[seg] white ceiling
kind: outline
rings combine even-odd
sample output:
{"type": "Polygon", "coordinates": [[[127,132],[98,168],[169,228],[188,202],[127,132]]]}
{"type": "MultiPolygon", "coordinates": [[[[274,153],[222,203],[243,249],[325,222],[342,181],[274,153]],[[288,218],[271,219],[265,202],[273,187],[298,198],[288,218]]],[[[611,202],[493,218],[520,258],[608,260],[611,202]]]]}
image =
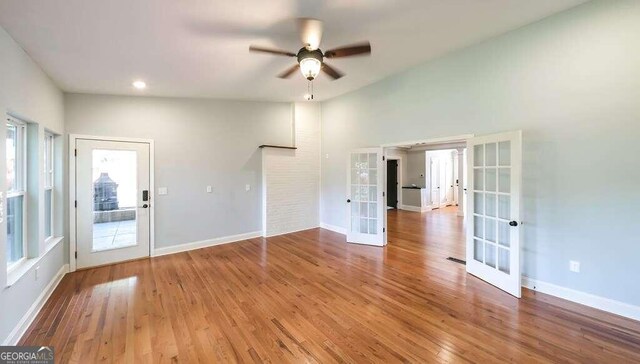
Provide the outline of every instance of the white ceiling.
{"type": "Polygon", "coordinates": [[[330,60],[333,66],[347,74],[343,79],[332,81],[321,75],[315,83],[316,98],[322,100],[351,91],[430,59],[516,28],[584,2],[585,0],[308,0],[50,0],[0,0],[0,23],[64,91],[84,93],[126,94],[282,101],[300,100],[306,89],[306,82],[299,73],[289,80],[278,79],[274,76],[294,63],[293,59],[247,52],[250,44],[273,46],[293,51],[300,48],[294,19],[298,17],[316,17],[326,22],[321,49],[327,49],[369,39],[373,49],[371,57],[330,60]],[[142,92],[133,89],[131,81],[144,78],[149,87],[142,92]]]}

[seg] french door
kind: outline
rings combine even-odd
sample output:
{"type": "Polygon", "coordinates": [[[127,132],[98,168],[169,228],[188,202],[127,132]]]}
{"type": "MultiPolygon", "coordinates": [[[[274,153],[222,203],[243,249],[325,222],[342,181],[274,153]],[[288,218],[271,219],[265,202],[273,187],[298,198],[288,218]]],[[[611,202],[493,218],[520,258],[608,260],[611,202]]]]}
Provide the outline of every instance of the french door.
{"type": "Polygon", "coordinates": [[[382,148],[366,148],[352,151],[348,160],[347,183],[347,213],[348,219],[347,242],[381,246],[386,244],[384,223],[385,203],[383,194],[384,184],[384,165],[382,148]]]}
{"type": "Polygon", "coordinates": [[[84,139],[76,139],[76,234],[77,268],[83,268],[102,265],[150,256],[150,143],[84,139]]]}
{"type": "Polygon", "coordinates": [[[467,201],[467,236],[466,249],[467,261],[466,268],[468,272],[519,298],[521,293],[520,247],[521,243],[520,212],[521,186],[521,131],[472,138],[468,141],[467,148],[468,187],[470,192],[467,201]]]}

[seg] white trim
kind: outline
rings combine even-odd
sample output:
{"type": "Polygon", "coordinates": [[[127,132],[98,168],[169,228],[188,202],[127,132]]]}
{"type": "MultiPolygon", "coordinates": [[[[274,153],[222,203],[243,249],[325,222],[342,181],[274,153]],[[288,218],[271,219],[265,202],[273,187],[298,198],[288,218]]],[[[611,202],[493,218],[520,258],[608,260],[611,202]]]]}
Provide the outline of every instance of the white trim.
{"type": "Polygon", "coordinates": [[[325,223],[320,223],[320,228],[328,230],[344,235],[346,235],[346,228],[340,227],[338,226],[325,223]]]}
{"type": "Polygon", "coordinates": [[[164,247],[155,249],[153,257],[178,253],[188,251],[224,244],[231,243],[254,238],[262,237],[262,231],[256,231],[252,232],[228,236],[205,240],[192,242],[164,247]]]}
{"type": "Polygon", "coordinates": [[[149,204],[150,206],[149,211],[150,224],[149,239],[149,257],[155,256],[155,178],[155,152],[153,139],[101,136],[70,134],[68,147],[69,167],[69,245],[70,246],[69,253],[69,271],[73,273],[76,269],[76,262],[75,253],[77,249],[76,232],[76,210],[75,206],[76,194],[76,159],[75,152],[77,139],[99,140],[106,141],[126,142],[137,143],[149,143],[149,204]]]}
{"type": "Polygon", "coordinates": [[[385,148],[390,147],[401,147],[409,145],[422,144],[436,144],[460,142],[465,142],[469,139],[474,137],[474,134],[464,134],[460,135],[447,137],[433,138],[420,140],[408,141],[403,142],[395,143],[382,144],[381,147],[385,148]]]}
{"type": "Polygon", "coordinates": [[[66,273],[69,273],[69,264],[64,264],[34,302],[29,309],[23,316],[15,327],[4,340],[2,345],[6,346],[17,345],[19,341],[50,297],[66,273]]]}
{"type": "Polygon", "coordinates": [[[553,296],[590,307],[611,313],[628,318],[640,321],[640,306],[637,306],[576,290],[537,280],[526,276],[522,276],[522,286],[532,290],[553,296]]]}

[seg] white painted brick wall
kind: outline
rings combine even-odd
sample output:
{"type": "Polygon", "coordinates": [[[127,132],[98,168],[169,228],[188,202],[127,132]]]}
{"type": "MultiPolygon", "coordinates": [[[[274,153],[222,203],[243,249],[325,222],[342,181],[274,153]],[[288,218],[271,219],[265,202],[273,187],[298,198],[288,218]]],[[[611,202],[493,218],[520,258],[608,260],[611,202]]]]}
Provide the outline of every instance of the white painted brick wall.
{"type": "Polygon", "coordinates": [[[296,103],[294,107],[294,130],[296,150],[264,148],[262,152],[263,162],[262,168],[263,180],[263,222],[266,236],[272,236],[319,226],[319,208],[320,160],[320,105],[316,103],[296,103]]]}

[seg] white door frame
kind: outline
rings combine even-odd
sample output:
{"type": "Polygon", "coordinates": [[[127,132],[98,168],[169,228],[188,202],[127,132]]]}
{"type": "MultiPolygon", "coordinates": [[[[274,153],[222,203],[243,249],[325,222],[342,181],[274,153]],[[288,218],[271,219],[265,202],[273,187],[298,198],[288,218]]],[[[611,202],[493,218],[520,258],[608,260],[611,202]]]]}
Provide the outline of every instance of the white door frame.
{"type": "MultiPolygon", "coordinates": [[[[388,148],[399,147],[404,147],[408,145],[435,144],[441,144],[459,142],[465,142],[476,136],[473,134],[461,134],[463,135],[458,135],[446,137],[433,138],[400,142],[382,144],[380,147],[383,148],[383,154],[387,155],[386,154],[388,148]]],[[[387,209],[385,208],[383,212],[383,222],[385,229],[385,245],[387,241],[387,235],[386,231],[387,223],[387,209]]],[[[384,200],[386,206],[386,200],[387,192],[386,183],[383,184],[384,200]]],[[[384,177],[386,181],[386,171],[387,173],[386,162],[384,168],[384,177]]],[[[390,159],[396,158],[394,157],[388,158],[390,159]]],[[[400,205],[400,200],[399,201],[399,207],[400,205]]]]}
{"type": "Polygon", "coordinates": [[[75,253],[77,249],[76,214],[75,202],[76,200],[76,160],[75,151],[77,139],[83,139],[101,141],[127,142],[138,143],[149,143],[149,148],[150,184],[149,188],[150,194],[150,221],[149,242],[150,246],[149,257],[155,256],[155,228],[154,230],[155,212],[154,163],[154,140],[150,139],[98,136],[89,135],[69,134],[68,154],[69,158],[69,247],[69,262],[70,272],[76,271],[76,260],[75,253]]]}

